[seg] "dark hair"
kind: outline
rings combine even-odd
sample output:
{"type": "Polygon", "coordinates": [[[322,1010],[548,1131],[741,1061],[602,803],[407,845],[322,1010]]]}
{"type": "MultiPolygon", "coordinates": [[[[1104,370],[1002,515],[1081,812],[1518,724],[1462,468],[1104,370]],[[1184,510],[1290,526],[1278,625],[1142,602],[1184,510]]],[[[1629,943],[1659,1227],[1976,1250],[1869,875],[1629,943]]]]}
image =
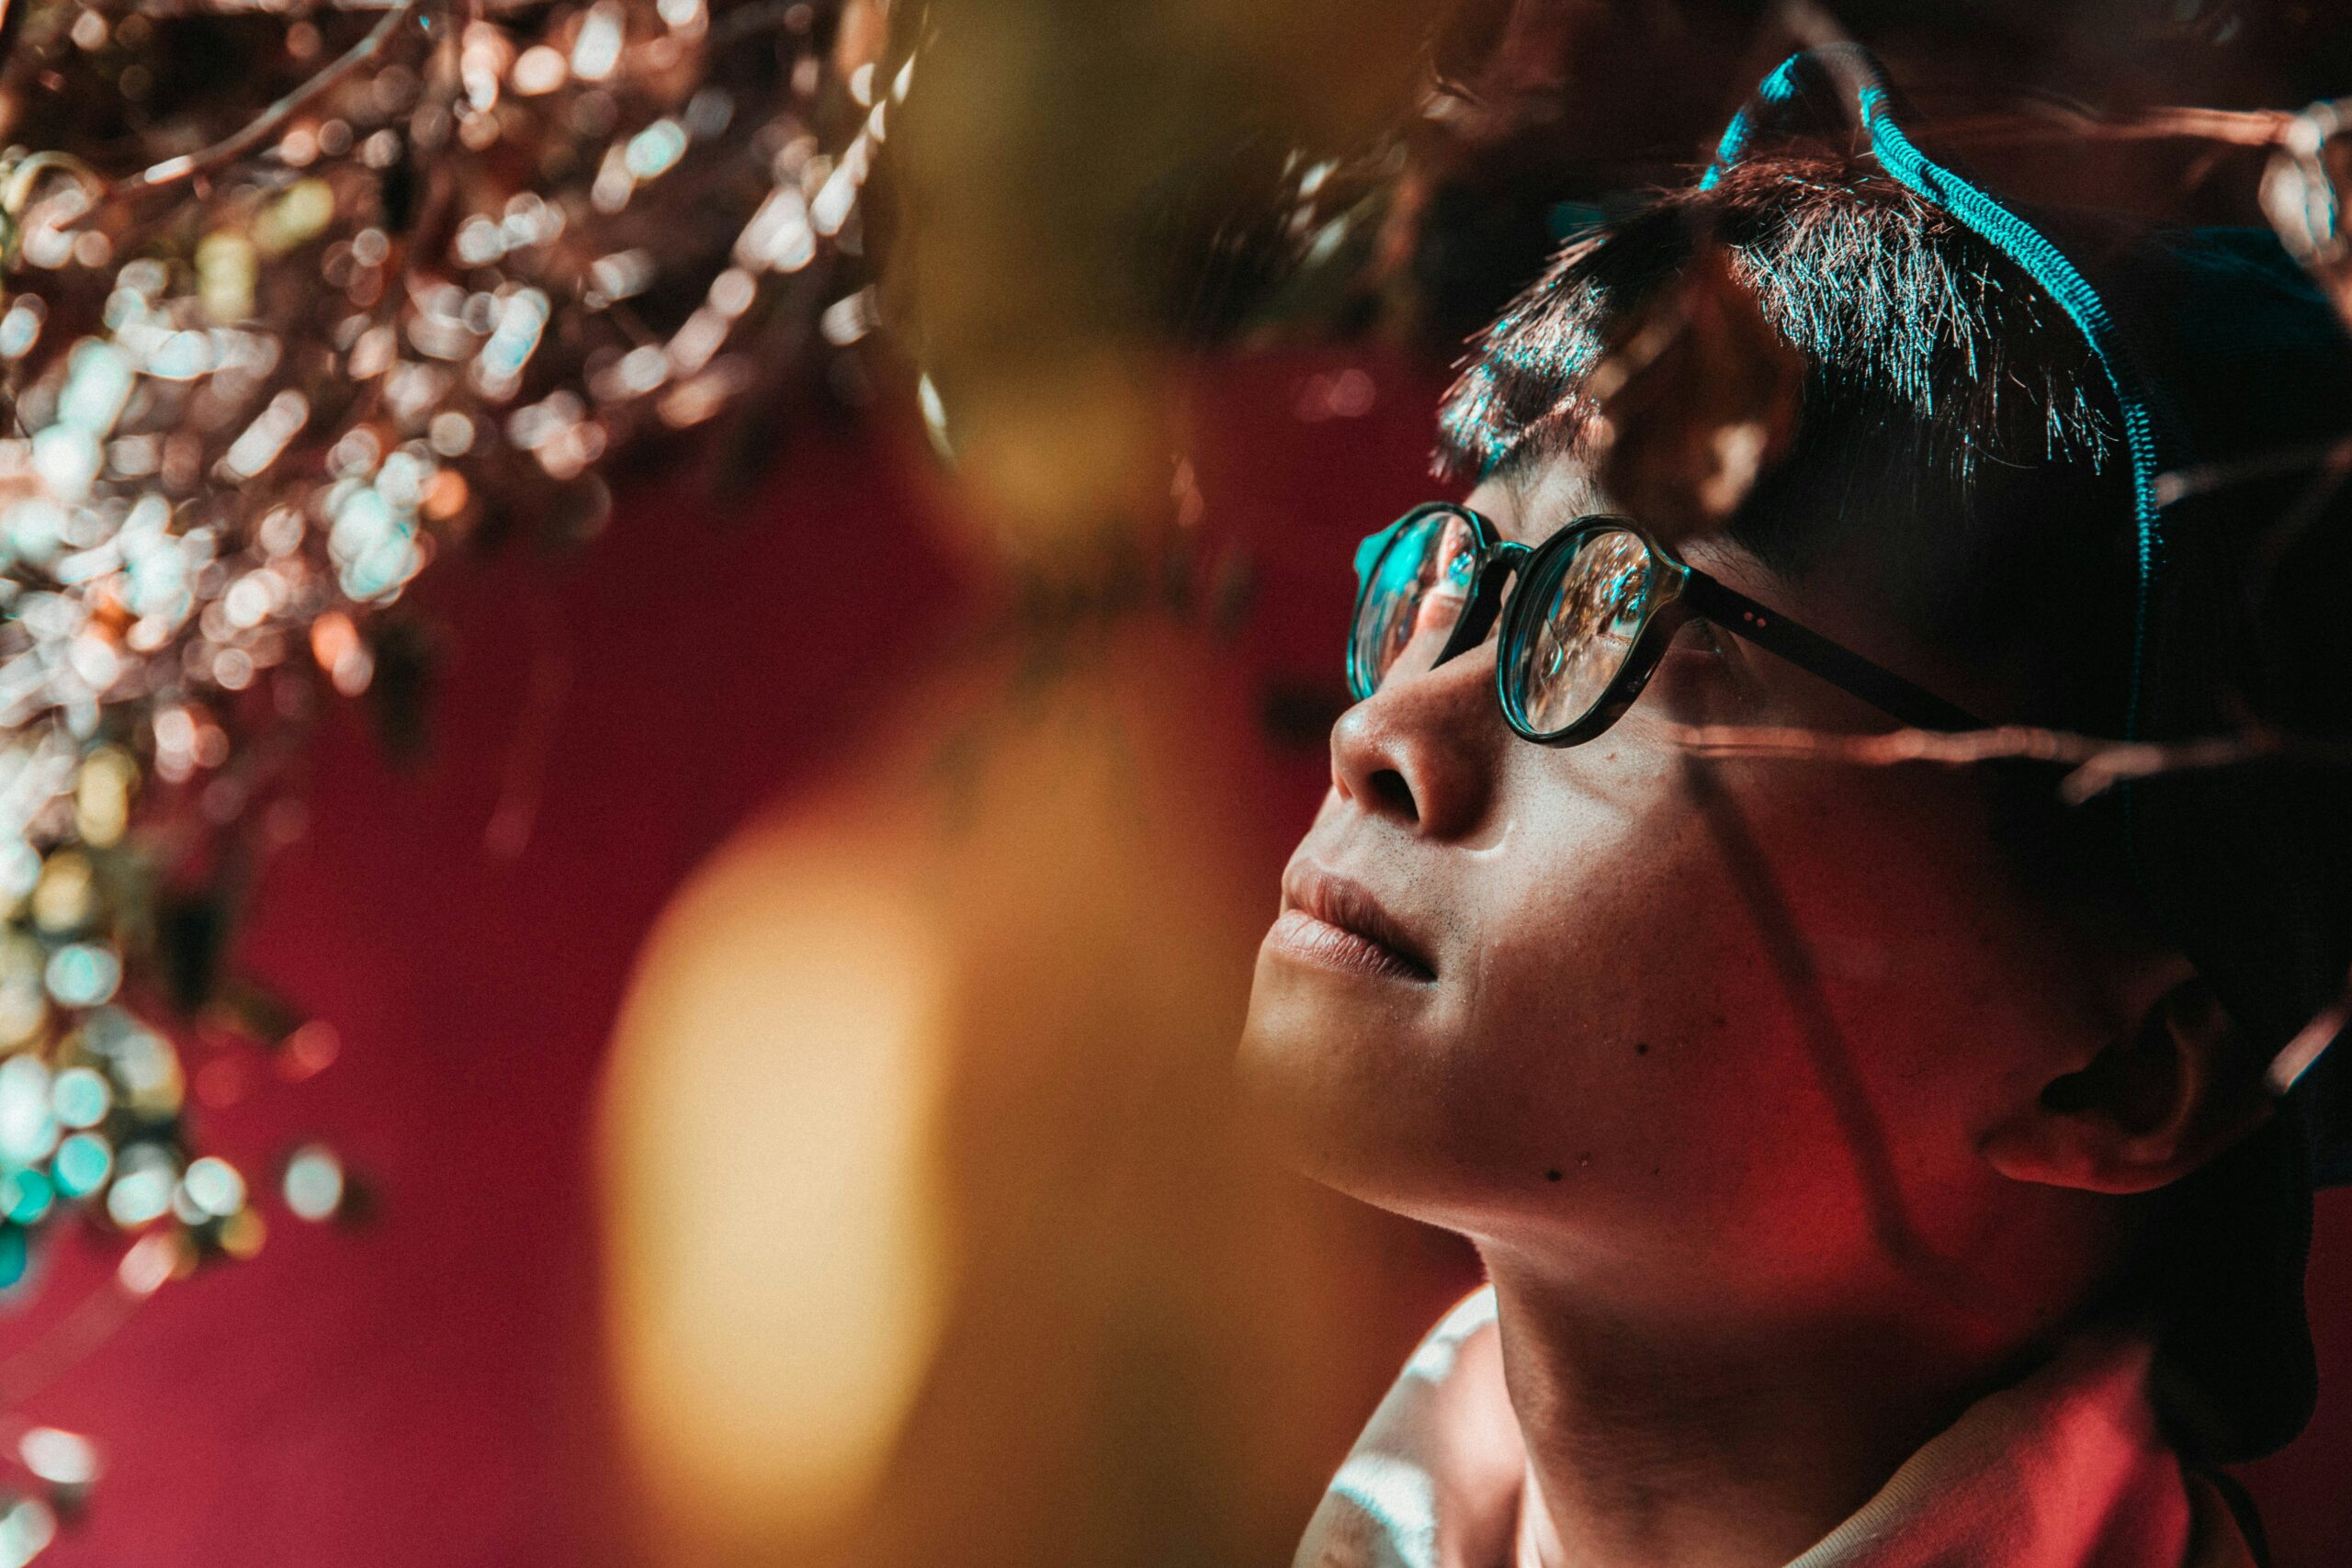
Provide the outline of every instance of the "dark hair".
{"type": "Polygon", "coordinates": [[[1902,421],[1934,437],[1931,460],[1963,481],[1984,458],[2015,463],[2107,458],[2118,441],[2089,348],[2043,291],[1991,246],[1910,189],[1864,163],[1786,156],[1741,162],[1709,186],[1675,190],[1563,249],[1540,281],[1516,299],[1480,340],[1480,352],[1444,400],[1438,466],[1448,478],[1481,474],[1572,448],[1582,426],[1569,412],[1612,324],[1647,301],[1711,241],[1728,251],[1738,280],[1753,290],[1764,318],[1813,367],[1806,413],[1820,423],[1902,421]]]}
{"type": "Polygon", "coordinates": [[[1806,370],[1793,442],[1729,522],[1727,535],[1772,570],[1799,576],[1827,554],[1864,544],[1903,566],[1889,580],[1898,625],[1958,660],[2002,659],[2033,711],[2011,716],[2104,734],[2120,731],[2132,581],[2119,418],[2089,346],[2048,295],[1991,245],[1873,165],[1852,159],[1785,155],[1739,163],[1709,187],[1679,189],[1570,244],[1486,333],[1442,407],[1436,469],[1450,480],[1505,477],[1585,448],[1596,411],[1584,384],[1621,327],[1712,247],[1719,250],[1770,328],[1802,355],[1806,370]]]}
{"type": "MultiPolygon", "coordinates": [[[[1552,458],[1585,454],[1597,412],[1585,383],[1623,326],[1710,250],[1719,251],[1773,332],[1797,351],[1806,367],[1793,437],[1725,525],[1727,536],[1774,571],[1799,577],[1827,558],[1870,556],[1883,617],[1907,638],[1957,665],[1986,672],[2009,698],[1999,717],[2077,732],[2120,735],[2129,694],[2133,569],[2119,415],[2089,345],[2048,295],[1992,245],[1864,160],[1810,154],[1756,158],[1729,167],[1712,186],[1678,189],[1569,244],[1486,333],[1442,405],[1436,470],[1450,480],[1513,477],[1552,458]]],[[[2046,776],[2025,784],[1996,769],[1996,830],[2030,869],[2036,890],[2141,921],[2120,832],[2106,816],[2059,807],[2046,776]]]]}

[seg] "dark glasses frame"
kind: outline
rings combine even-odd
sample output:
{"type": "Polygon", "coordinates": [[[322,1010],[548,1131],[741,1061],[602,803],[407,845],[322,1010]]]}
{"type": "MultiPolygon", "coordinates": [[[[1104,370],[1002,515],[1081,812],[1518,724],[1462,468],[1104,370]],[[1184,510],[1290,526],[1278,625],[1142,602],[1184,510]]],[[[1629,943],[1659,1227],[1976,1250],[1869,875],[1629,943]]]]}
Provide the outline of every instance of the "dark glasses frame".
{"type": "Polygon", "coordinates": [[[1359,584],[1351,626],[1347,671],[1352,695],[1361,702],[1377,689],[1376,673],[1363,670],[1357,629],[1386,555],[1418,524],[1435,517],[1457,518],[1468,526],[1475,542],[1467,602],[1431,669],[1481,645],[1500,610],[1502,620],[1495,671],[1498,699],[1513,732],[1537,744],[1565,746],[1588,741],[1609,728],[1639,696],[1680,626],[1694,617],[1730,631],[1880,709],[1909,728],[1950,732],[1986,728],[1967,712],[1841,645],[1815,633],[1688,564],[1631,519],[1601,513],[1576,518],[1534,547],[1502,539],[1493,521],[1465,504],[1426,502],[1364,541],[1358,553],[1359,584]],[[1624,660],[1590,710],[1562,729],[1537,729],[1527,716],[1519,672],[1526,666],[1532,637],[1580,541],[1605,531],[1631,535],[1647,551],[1650,578],[1642,619],[1624,660]],[[1521,586],[1502,606],[1506,586],[1515,575],[1521,586]]]}

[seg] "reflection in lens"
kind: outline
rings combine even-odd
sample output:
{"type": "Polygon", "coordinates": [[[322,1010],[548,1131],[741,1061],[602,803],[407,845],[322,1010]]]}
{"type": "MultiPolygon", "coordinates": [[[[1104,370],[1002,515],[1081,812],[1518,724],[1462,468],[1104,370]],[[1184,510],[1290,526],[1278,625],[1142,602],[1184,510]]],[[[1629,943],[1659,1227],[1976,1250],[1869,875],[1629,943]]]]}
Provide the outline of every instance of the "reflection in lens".
{"type": "Polygon", "coordinates": [[[1466,602],[1475,575],[1476,540],[1469,524],[1458,514],[1437,512],[1401,527],[1376,565],[1359,607],[1353,632],[1351,671],[1359,701],[1378,689],[1397,668],[1425,669],[1433,663],[1466,602]]]}
{"type": "Polygon", "coordinates": [[[1551,587],[1540,622],[1523,642],[1516,674],[1521,706],[1530,727],[1540,734],[1557,735],[1591,714],[1625,662],[1646,616],[1652,578],[1648,550],[1638,536],[1623,529],[1602,529],[1584,536],[1574,546],[1551,587]]]}

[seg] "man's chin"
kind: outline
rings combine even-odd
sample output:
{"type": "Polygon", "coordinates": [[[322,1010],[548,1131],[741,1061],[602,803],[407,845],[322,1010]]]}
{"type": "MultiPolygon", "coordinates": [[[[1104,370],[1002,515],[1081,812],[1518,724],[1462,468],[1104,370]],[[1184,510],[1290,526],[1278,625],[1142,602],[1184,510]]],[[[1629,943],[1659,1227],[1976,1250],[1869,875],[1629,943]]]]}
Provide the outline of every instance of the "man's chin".
{"type": "Polygon", "coordinates": [[[1430,1109],[1426,1100],[1416,1100],[1401,1080],[1406,1044],[1383,1029],[1378,1009],[1358,1017],[1309,980],[1261,958],[1237,1055],[1236,1068],[1240,1097],[1248,1114],[1293,1166],[1312,1179],[1385,1208],[1412,1213],[1406,1177],[1415,1148],[1432,1130],[1412,1122],[1430,1109]]]}

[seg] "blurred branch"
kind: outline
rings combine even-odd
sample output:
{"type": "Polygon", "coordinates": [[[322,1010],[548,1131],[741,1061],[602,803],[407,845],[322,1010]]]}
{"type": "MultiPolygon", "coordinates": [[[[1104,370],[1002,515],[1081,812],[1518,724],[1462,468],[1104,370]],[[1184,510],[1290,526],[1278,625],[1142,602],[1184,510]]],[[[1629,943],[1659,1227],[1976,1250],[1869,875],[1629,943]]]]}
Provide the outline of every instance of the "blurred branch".
{"type": "MultiPolygon", "coordinates": [[[[315,0],[310,5],[256,4],[254,0],[137,0],[123,10],[153,20],[262,17],[288,20],[307,19],[323,14],[356,14],[412,9],[418,0],[315,0]]],[[[493,17],[546,7],[551,0],[463,0],[468,16],[493,17]]]]}
{"type": "Polygon", "coordinates": [[[2004,726],[1984,730],[1952,733],[1907,728],[1874,735],[1846,735],[1790,727],[1699,726],[1669,725],[1670,741],[1702,756],[1834,761],[1872,767],[1917,762],[1959,766],[2002,761],[2028,761],[2068,766],[2057,793],[2069,805],[2082,805],[2122,783],[2173,773],[2208,770],[2276,760],[2352,769],[2352,741],[2318,740],[2263,730],[2169,742],[2123,742],[2029,726],[2004,726]]]}
{"type": "Polygon", "coordinates": [[[363,39],[334,62],[278,100],[237,131],[200,152],[160,161],[129,180],[114,184],[104,193],[107,198],[130,199],[165,189],[219,170],[261,147],[290,118],[370,62],[382,51],[399,27],[416,11],[418,0],[398,0],[363,39]]]}
{"type": "Polygon", "coordinates": [[[2352,462],[2352,435],[2330,441],[2281,447],[2227,462],[2190,465],[2157,475],[2154,491],[2159,506],[2168,506],[2180,500],[2244,482],[2256,481],[2313,469],[2335,469],[2352,462]]]}
{"type": "Polygon", "coordinates": [[[2266,1085],[2277,1095],[2285,1095],[2344,1032],[2352,1020],[2352,976],[2347,976],[2346,985],[2335,1000],[2323,1009],[2277,1053],[2266,1073],[2266,1085]]]}
{"type": "Polygon", "coordinates": [[[2129,118],[2109,118],[2073,106],[2054,103],[2030,103],[2007,111],[1939,118],[1932,123],[1933,133],[1946,141],[1980,145],[2017,145],[2087,140],[2121,141],[2174,139],[2200,140],[2242,146],[2263,147],[2285,142],[2301,113],[2281,110],[2234,111],[2188,107],[2159,107],[2129,118]]]}

